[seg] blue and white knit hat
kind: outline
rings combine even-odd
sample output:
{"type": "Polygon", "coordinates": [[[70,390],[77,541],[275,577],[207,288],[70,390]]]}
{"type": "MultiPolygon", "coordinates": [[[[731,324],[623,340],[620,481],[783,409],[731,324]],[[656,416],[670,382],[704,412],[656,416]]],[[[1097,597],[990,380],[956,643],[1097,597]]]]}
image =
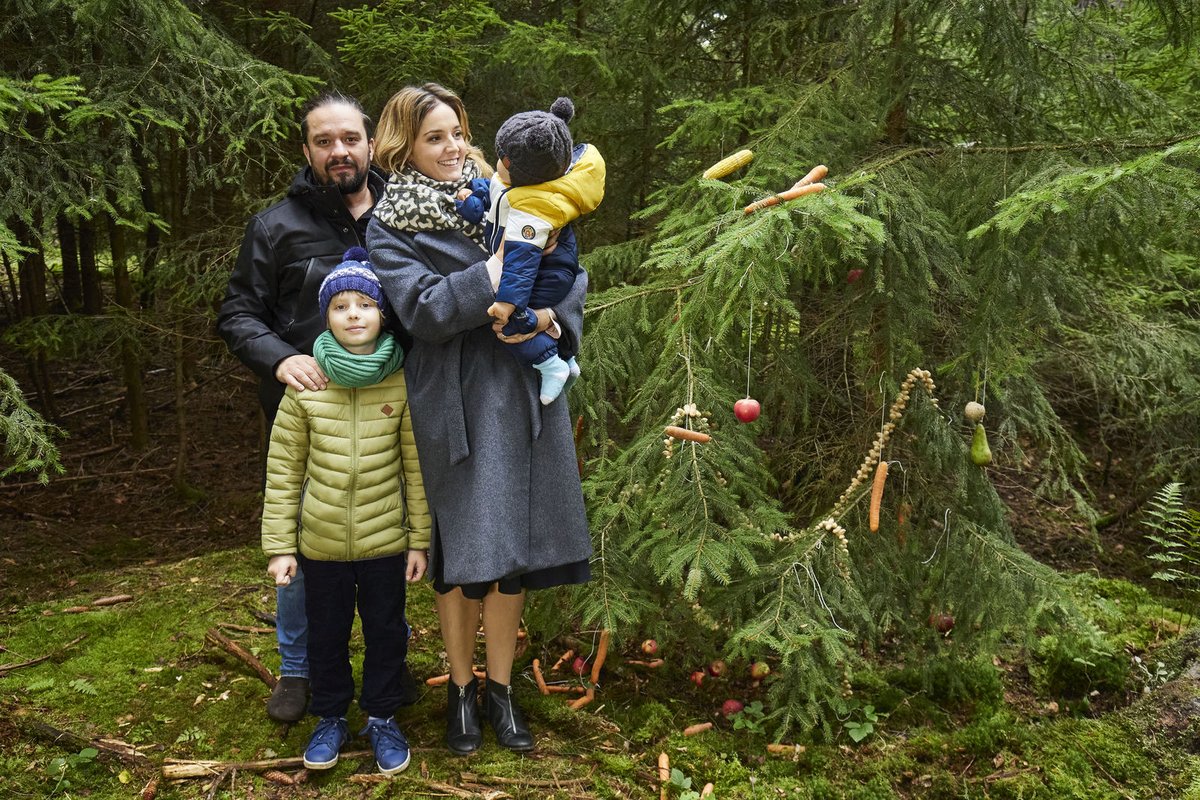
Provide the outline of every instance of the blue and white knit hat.
{"type": "Polygon", "coordinates": [[[344,291],[356,291],[372,298],[378,305],[381,311],[385,311],[386,299],[379,280],[368,261],[368,253],[363,247],[351,247],[344,255],[343,260],[321,283],[318,296],[319,310],[322,318],[326,317],[330,301],[337,294],[344,291]]]}

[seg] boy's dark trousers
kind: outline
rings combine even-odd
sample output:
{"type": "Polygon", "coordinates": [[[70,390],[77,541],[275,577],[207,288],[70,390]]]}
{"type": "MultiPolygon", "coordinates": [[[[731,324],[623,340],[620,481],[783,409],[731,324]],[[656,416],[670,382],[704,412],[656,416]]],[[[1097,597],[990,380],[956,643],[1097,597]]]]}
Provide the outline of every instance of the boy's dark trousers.
{"type": "Polygon", "coordinates": [[[361,621],[365,645],[359,705],[368,715],[385,718],[392,716],[402,701],[400,678],[407,655],[408,632],[404,614],[406,556],[402,554],[363,561],[324,561],[298,556],[306,581],[305,604],[309,622],[308,653],[311,694],[309,712],[319,717],[344,717],[354,696],[354,683],[350,661],[349,646],[356,604],[361,621]]]}

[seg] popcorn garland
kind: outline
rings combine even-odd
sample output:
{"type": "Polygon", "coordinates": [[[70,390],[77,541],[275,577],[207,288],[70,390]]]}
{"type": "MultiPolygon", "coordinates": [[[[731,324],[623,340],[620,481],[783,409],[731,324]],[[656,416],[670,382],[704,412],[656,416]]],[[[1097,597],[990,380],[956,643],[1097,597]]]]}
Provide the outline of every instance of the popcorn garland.
{"type": "MultiPolygon", "coordinates": [[[[845,561],[849,556],[845,529],[836,521],[846,510],[855,493],[870,477],[906,408],[914,387],[920,382],[928,393],[933,407],[938,408],[938,401],[934,393],[936,387],[929,371],[921,368],[914,368],[908,373],[888,414],[888,421],[876,436],[871,449],[864,458],[852,481],[836,502],[829,516],[816,525],[817,530],[833,534],[838,541],[838,548],[843,558],[839,560],[839,570],[845,579],[850,576],[845,561]]],[[[795,535],[784,535],[775,532],[771,537],[774,541],[783,542],[792,539],[795,535]]]]}
{"type": "MultiPolygon", "coordinates": [[[[690,402],[681,407],[677,408],[670,420],[669,425],[684,427],[694,430],[707,433],[712,430],[709,419],[709,412],[700,412],[696,404],[690,402]]],[[[667,435],[663,440],[664,447],[662,454],[665,459],[673,458],[675,439],[667,435]]]]}

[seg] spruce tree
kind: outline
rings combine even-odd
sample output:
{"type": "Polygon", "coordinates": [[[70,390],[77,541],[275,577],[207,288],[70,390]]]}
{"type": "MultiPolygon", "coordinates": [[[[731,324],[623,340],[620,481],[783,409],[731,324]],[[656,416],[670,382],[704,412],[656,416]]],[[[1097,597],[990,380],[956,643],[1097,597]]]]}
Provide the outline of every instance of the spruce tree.
{"type": "Polygon", "coordinates": [[[594,581],[553,605],[630,640],[652,633],[676,652],[721,650],[726,657],[773,660],[784,677],[767,684],[776,730],[829,728],[832,714],[845,714],[856,671],[888,658],[986,657],[1004,636],[1051,623],[1094,637],[1053,571],[1019,550],[990,476],[996,467],[1027,473],[1039,492],[1098,514],[1073,417],[1098,411],[1101,434],[1134,431],[1156,470],[1195,469],[1196,324],[1184,294],[1169,302],[1153,288],[1192,286],[1192,225],[1162,226],[1163,215],[1189,220],[1196,196],[1194,113],[1139,71],[1147,55],[1192,40],[1192,4],[955,4],[889,1],[834,8],[822,3],[791,3],[773,27],[707,4],[678,17],[706,35],[694,42],[699,74],[725,79],[717,92],[679,92],[658,116],[679,115],[655,193],[639,214],[649,234],[593,251],[585,260],[594,280],[581,359],[586,377],[571,399],[583,418],[586,487],[597,554],[594,581]],[[742,207],[789,186],[817,162],[829,165],[828,190],[746,215],[742,207]],[[972,426],[962,418],[966,401],[981,401],[995,468],[971,460],[972,426]],[[867,491],[878,458],[890,462],[878,533],[868,532],[867,491]],[[704,167],[743,145],[755,152],[750,167],[723,180],[700,179],[704,167]],[[920,372],[899,417],[888,412],[912,368],[928,369],[941,404],[931,403],[920,372]],[[731,408],[747,391],[763,403],[759,421],[739,425],[731,408]],[[670,423],[700,429],[713,437],[702,444],[663,438],[670,423]]]}

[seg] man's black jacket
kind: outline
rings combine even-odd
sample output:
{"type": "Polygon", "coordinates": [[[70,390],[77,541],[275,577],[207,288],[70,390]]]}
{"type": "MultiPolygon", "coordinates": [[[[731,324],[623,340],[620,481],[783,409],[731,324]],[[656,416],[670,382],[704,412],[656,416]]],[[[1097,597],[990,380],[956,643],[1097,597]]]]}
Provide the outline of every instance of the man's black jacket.
{"type": "MultiPolygon", "coordinates": [[[[363,236],[370,214],[354,221],[337,186],[321,186],[313,183],[308,165],[297,174],[284,199],[250,219],[217,321],[217,330],[233,354],[260,377],[260,399],[270,420],[286,388],[273,377],[277,363],[295,354],[311,354],[316,337],[325,329],[325,320],[318,315],[318,292],[321,282],[342,259],[347,248],[366,245],[363,236]]],[[[372,167],[368,179],[374,198],[382,196],[385,174],[372,167]]]]}

